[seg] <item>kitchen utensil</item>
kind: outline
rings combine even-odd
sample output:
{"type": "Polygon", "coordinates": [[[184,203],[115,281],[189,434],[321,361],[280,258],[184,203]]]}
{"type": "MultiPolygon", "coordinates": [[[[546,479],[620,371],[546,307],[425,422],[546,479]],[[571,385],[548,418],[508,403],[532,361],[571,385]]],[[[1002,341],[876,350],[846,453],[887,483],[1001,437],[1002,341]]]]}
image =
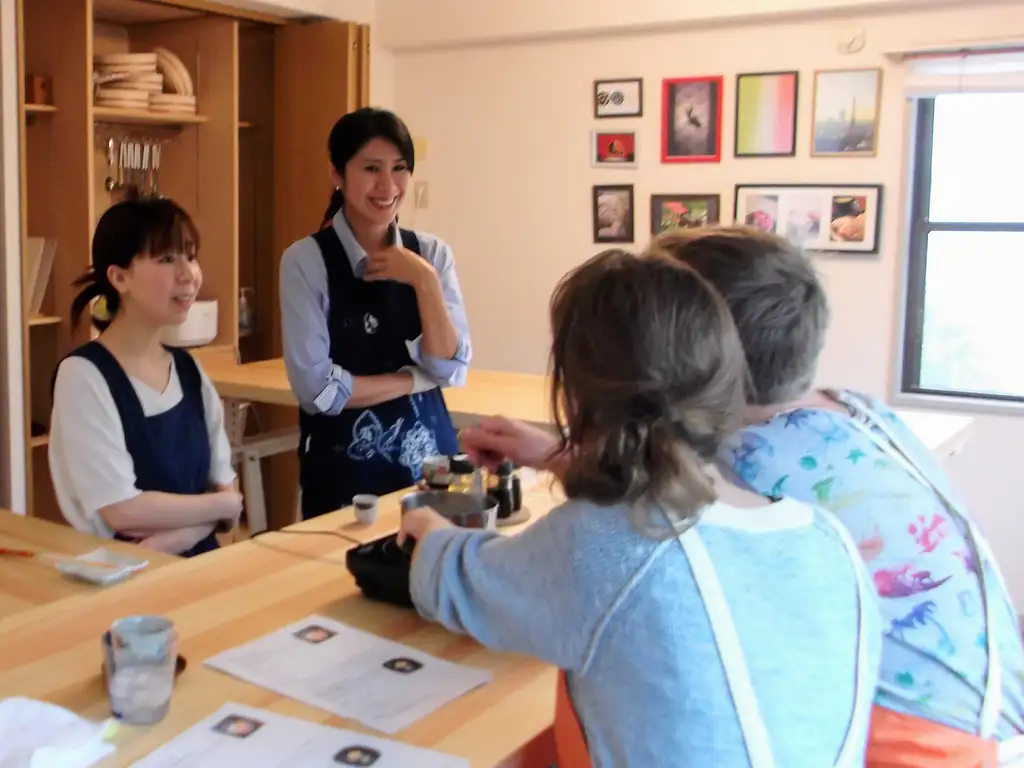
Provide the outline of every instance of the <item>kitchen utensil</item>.
{"type": "Polygon", "coordinates": [[[103,642],[106,680],[112,715],[124,722],[133,725],[150,725],[162,721],[169,710],[177,663],[176,634],[172,623],[164,617],[140,615],[116,620],[109,630],[109,642],[103,642]]]}
{"type": "Polygon", "coordinates": [[[122,139],[119,143],[119,153],[115,189],[121,189],[124,187],[125,175],[125,171],[127,164],[127,145],[122,139]]]}
{"type": "Polygon", "coordinates": [[[114,154],[115,148],[115,139],[112,137],[107,139],[107,151],[108,173],[105,183],[105,188],[108,193],[114,190],[117,182],[114,176],[115,158],[114,154]]]}
{"type": "Polygon", "coordinates": [[[414,509],[429,507],[457,526],[465,528],[495,529],[498,506],[495,500],[483,494],[471,493],[460,493],[441,490],[424,490],[410,493],[403,496],[400,503],[403,514],[414,509]]]}
{"type": "Polygon", "coordinates": [[[154,195],[159,195],[159,176],[161,152],[161,146],[159,142],[153,144],[152,153],[152,166],[153,170],[152,181],[152,186],[151,193],[154,195]]]}

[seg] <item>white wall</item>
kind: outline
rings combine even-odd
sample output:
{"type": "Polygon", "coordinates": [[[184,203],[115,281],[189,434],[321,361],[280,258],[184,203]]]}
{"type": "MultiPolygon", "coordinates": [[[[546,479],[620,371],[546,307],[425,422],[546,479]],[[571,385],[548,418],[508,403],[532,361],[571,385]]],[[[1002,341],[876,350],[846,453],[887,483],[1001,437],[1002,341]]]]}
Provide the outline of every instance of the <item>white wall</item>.
{"type": "Polygon", "coordinates": [[[913,8],[968,5],[962,0],[712,0],[706,3],[689,0],[642,0],[636,3],[617,0],[508,0],[504,2],[481,0],[376,0],[376,18],[382,41],[394,51],[474,43],[620,33],[627,31],[682,31],[747,21],[756,17],[773,20],[796,15],[820,19],[842,12],[877,13],[913,8]]]}

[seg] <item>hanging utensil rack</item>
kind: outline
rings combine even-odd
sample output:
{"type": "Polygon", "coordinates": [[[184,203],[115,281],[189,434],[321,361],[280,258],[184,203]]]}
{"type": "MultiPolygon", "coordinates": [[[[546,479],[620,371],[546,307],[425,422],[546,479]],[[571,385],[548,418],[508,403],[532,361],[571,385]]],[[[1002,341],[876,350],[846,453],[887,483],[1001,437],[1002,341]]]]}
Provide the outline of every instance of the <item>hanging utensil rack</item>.
{"type": "Polygon", "coordinates": [[[107,176],[105,182],[106,191],[112,195],[116,193],[160,196],[160,174],[164,146],[172,142],[180,129],[169,126],[149,126],[104,124],[104,128],[96,131],[97,142],[106,154],[107,176]]]}

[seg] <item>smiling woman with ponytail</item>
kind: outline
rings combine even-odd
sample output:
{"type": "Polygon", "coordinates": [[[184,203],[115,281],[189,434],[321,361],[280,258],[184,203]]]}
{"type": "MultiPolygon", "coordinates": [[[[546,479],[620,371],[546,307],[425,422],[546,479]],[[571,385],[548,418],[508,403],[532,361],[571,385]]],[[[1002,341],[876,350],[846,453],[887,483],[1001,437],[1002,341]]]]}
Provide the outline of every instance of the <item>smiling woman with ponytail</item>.
{"type": "Polygon", "coordinates": [[[291,387],[300,405],[300,476],[303,517],[313,517],[348,505],[356,493],[386,494],[410,486],[421,477],[423,460],[427,455],[458,452],[456,434],[439,387],[462,385],[471,356],[468,324],[450,247],[434,235],[398,228],[397,216],[415,166],[414,145],[407,127],[393,112],[366,107],[343,116],[332,129],[327,144],[333,190],[318,232],[293,244],[282,256],[280,285],[285,364],[291,387]]]}
{"type": "Polygon", "coordinates": [[[166,348],[160,342],[165,329],[184,321],[202,285],[202,274],[197,259],[199,234],[187,212],[166,198],[136,198],[116,204],[101,217],[94,232],[91,269],[73,283],[81,289],[70,307],[74,326],[91,306],[91,323],[100,333],[99,338],[78,348],[60,363],[55,376],[49,457],[55,492],[63,515],[76,528],[96,535],[136,541],[151,548],[192,557],[218,547],[214,528],[231,529],[241,510],[219,396],[197,363],[185,350],[166,348]]]}

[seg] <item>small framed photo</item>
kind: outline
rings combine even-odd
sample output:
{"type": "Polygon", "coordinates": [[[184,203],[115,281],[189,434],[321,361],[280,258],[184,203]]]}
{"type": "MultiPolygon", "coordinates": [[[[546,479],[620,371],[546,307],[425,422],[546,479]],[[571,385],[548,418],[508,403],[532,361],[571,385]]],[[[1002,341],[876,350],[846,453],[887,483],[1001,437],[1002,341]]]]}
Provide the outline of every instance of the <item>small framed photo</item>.
{"type": "Polygon", "coordinates": [[[877,155],[877,147],[882,79],[882,70],[878,68],[871,69],[831,70],[815,72],[812,133],[812,156],[845,157],[868,157],[877,155]]]}
{"type": "Polygon", "coordinates": [[[723,76],[667,79],[663,81],[662,163],[719,162],[721,158],[721,140],[723,76]]]}
{"type": "Polygon", "coordinates": [[[593,218],[593,242],[598,243],[633,243],[635,214],[634,205],[634,185],[595,185],[592,192],[593,218]]]}
{"type": "Polygon", "coordinates": [[[779,72],[743,73],[736,76],[736,125],[734,155],[738,157],[794,157],[796,152],[796,128],[799,82],[799,74],[795,71],[779,72]]]}
{"type": "Polygon", "coordinates": [[[311,644],[319,644],[324,642],[335,636],[335,632],[318,625],[309,625],[295,632],[294,636],[299,639],[311,644]]]}
{"type": "Polygon", "coordinates": [[[595,167],[637,168],[637,136],[636,132],[611,132],[593,131],[591,142],[591,164],[595,167]]]}
{"type": "Polygon", "coordinates": [[[596,119],[608,118],[641,117],[643,104],[642,95],[643,78],[625,78],[612,80],[594,80],[594,115],[596,119]]]}
{"type": "Polygon", "coordinates": [[[422,663],[416,660],[404,657],[400,657],[384,661],[382,666],[389,670],[403,674],[410,674],[417,671],[423,667],[422,663]]]}
{"type": "Polygon", "coordinates": [[[238,715],[230,715],[219,721],[213,728],[213,730],[222,734],[240,739],[244,739],[250,736],[260,729],[264,724],[260,721],[238,715]]]}
{"type": "Polygon", "coordinates": [[[340,765],[351,766],[372,766],[380,760],[381,756],[381,752],[373,748],[359,745],[355,745],[339,750],[334,757],[334,762],[340,765]]]}
{"type": "Polygon", "coordinates": [[[666,231],[681,228],[697,228],[718,223],[720,219],[720,195],[655,194],[651,196],[651,235],[657,235],[666,231]]]}
{"type": "Polygon", "coordinates": [[[776,234],[809,251],[843,253],[877,254],[880,246],[882,185],[781,185],[737,185],[735,195],[735,222],[776,234]]]}

